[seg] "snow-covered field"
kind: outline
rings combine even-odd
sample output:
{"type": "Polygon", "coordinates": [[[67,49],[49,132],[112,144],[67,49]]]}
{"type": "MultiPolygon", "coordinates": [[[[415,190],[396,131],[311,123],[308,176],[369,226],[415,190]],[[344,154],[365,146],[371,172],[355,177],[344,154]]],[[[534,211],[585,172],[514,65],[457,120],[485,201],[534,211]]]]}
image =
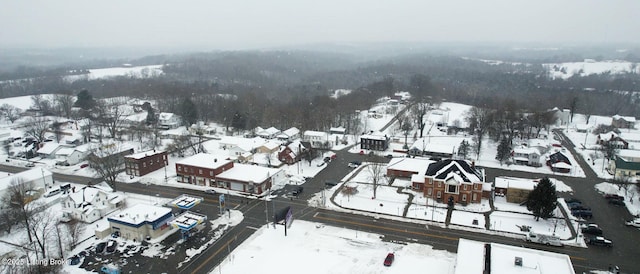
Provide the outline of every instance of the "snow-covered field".
{"type": "Polygon", "coordinates": [[[106,68],[94,69],[90,69],[88,74],[66,76],[64,79],[67,81],[71,82],[83,79],[87,80],[91,80],[102,79],[120,76],[125,76],[137,78],[145,78],[154,77],[159,75],[163,73],[162,69],[163,65],[150,65],[146,66],[137,66],[133,67],[129,66],[119,67],[106,68]]]}
{"type": "Polygon", "coordinates": [[[264,273],[319,273],[412,273],[419,269],[427,269],[431,273],[453,273],[456,257],[454,253],[440,250],[434,250],[431,246],[412,243],[404,244],[383,242],[380,235],[298,220],[294,220],[285,237],[282,227],[264,226],[257,231],[220,264],[211,274],[224,273],[256,273],[258,268],[264,273]],[[390,268],[382,265],[386,255],[391,252],[395,253],[395,260],[390,268]]]}
{"type": "Polygon", "coordinates": [[[640,74],[640,67],[638,63],[636,63],[620,60],[613,60],[597,61],[590,59],[586,59],[585,61],[581,62],[551,63],[543,64],[543,67],[548,70],[550,76],[553,78],[567,79],[573,76],[586,76],[594,74],[600,74],[609,73],[613,75],[617,74],[632,73],[640,74]]]}

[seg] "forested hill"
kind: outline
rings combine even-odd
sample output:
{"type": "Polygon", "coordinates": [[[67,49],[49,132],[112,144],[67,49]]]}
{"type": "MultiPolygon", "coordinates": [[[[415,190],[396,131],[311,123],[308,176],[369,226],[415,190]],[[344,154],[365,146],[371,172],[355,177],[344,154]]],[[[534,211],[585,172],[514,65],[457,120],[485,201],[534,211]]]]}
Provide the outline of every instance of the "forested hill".
{"type": "MultiPolygon", "coordinates": [[[[352,53],[335,53],[295,50],[215,52],[164,55],[153,55],[137,59],[104,60],[55,66],[34,67],[24,66],[0,74],[0,97],[9,97],[42,93],[73,92],[86,89],[97,97],[125,95],[156,98],[166,96],[221,93],[240,95],[247,93],[257,93],[266,98],[285,101],[295,98],[310,98],[314,96],[325,96],[335,89],[343,88],[357,90],[386,89],[386,93],[402,90],[425,93],[434,100],[445,100],[490,107],[507,98],[516,102],[526,109],[539,108],[564,107],[575,98],[595,101],[593,110],[599,114],[614,114],[639,115],[634,93],[639,91],[640,78],[638,73],[602,73],[558,79],[550,77],[543,64],[549,62],[571,62],[584,60],[592,56],[592,52],[582,53],[567,50],[542,53],[538,50],[494,52],[479,49],[475,51],[463,52],[452,50],[398,52],[377,56],[352,53]],[[128,75],[117,77],[69,81],[64,78],[70,74],[86,72],[93,64],[126,64],[131,66],[150,65],[163,65],[161,75],[147,78],[128,75]]],[[[636,58],[634,51],[608,55],[598,55],[597,58],[636,58]]]]}

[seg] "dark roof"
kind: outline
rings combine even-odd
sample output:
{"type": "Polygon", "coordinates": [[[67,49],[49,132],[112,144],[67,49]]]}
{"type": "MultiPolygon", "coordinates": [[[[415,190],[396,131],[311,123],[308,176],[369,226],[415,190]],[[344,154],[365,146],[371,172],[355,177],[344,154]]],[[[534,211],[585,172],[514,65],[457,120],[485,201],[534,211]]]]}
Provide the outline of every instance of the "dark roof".
{"type": "Polygon", "coordinates": [[[431,164],[429,165],[425,174],[426,176],[435,177],[435,179],[439,179],[444,180],[449,173],[455,172],[462,177],[465,182],[473,182],[468,178],[467,174],[475,175],[482,181],[482,176],[478,170],[470,166],[467,161],[461,160],[446,159],[431,164]],[[458,164],[449,165],[453,162],[458,164]],[[442,169],[447,168],[446,171],[442,169]],[[437,172],[439,174],[436,176],[437,172]]]}
{"type": "Polygon", "coordinates": [[[549,158],[549,162],[553,164],[553,163],[564,162],[571,165],[571,163],[567,156],[566,156],[560,152],[556,152],[556,153],[550,155],[549,158]]]}
{"type": "Polygon", "coordinates": [[[616,156],[615,163],[616,169],[634,170],[639,171],[640,171],[640,163],[638,162],[629,162],[624,160],[623,158],[616,156]]]}

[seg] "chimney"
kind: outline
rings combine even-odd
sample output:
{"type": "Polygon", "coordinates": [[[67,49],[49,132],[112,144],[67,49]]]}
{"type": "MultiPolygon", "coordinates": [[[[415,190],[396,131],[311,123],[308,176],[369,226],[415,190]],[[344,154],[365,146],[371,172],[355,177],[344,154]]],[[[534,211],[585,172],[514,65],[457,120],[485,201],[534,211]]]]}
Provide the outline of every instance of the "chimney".
{"type": "Polygon", "coordinates": [[[214,163],[217,163],[217,158],[214,158],[214,163]]]}

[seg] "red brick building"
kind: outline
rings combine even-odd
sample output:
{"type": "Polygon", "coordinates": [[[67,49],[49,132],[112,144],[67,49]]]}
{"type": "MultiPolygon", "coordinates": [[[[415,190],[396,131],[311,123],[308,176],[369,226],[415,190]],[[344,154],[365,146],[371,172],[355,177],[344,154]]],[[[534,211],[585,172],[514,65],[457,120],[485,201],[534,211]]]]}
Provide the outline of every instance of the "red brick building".
{"type": "Polygon", "coordinates": [[[200,153],[176,162],[176,173],[178,182],[193,184],[204,186],[215,186],[215,176],[227,170],[231,169],[234,165],[232,161],[223,159],[210,154],[200,153]]]}
{"type": "Polygon", "coordinates": [[[412,185],[414,190],[422,191],[424,196],[443,202],[447,202],[450,197],[457,203],[479,203],[483,196],[483,176],[480,171],[476,169],[474,165],[464,160],[458,160],[446,159],[430,164],[424,176],[420,175],[412,175],[412,185]]]}
{"type": "Polygon", "coordinates": [[[124,156],[125,162],[125,170],[127,175],[136,176],[143,176],[149,173],[164,167],[168,165],[167,151],[159,151],[153,150],[124,156]]]}

